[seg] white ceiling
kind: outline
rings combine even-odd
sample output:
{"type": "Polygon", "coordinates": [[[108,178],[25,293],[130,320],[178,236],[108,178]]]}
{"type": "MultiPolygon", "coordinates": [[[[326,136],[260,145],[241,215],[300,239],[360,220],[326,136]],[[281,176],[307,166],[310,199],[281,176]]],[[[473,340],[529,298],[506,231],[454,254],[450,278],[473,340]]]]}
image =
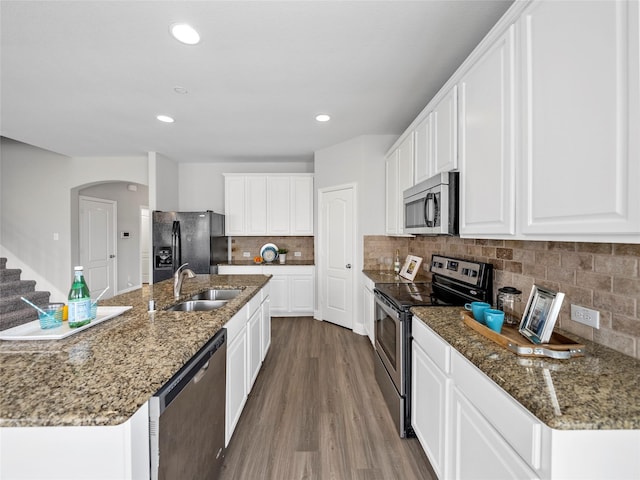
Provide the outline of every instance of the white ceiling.
{"type": "Polygon", "coordinates": [[[510,5],[512,0],[348,1],[1,1],[1,104],[0,131],[1,135],[69,156],[126,156],[155,151],[181,162],[248,160],[312,160],[313,152],[363,134],[401,134],[510,5]],[[201,44],[192,47],[178,43],[168,34],[169,24],[179,21],[190,22],[201,34],[201,44]],[[313,117],[320,112],[332,114],[331,122],[319,125],[313,117]],[[171,125],[156,121],[157,114],[169,114],[177,120],[171,125]],[[188,89],[186,96],[173,92],[176,85],[188,89]]]}

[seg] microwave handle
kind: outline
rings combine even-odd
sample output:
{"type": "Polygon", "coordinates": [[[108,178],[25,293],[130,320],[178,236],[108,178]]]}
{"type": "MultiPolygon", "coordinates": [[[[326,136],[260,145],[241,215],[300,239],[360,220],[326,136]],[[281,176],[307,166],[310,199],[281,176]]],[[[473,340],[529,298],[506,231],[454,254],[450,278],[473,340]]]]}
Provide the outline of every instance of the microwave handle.
{"type": "Polygon", "coordinates": [[[435,213],[438,207],[437,202],[437,196],[431,192],[426,195],[424,205],[424,215],[425,223],[427,227],[435,227],[435,213]],[[429,218],[429,211],[430,213],[429,204],[433,203],[433,218],[429,218]]]}

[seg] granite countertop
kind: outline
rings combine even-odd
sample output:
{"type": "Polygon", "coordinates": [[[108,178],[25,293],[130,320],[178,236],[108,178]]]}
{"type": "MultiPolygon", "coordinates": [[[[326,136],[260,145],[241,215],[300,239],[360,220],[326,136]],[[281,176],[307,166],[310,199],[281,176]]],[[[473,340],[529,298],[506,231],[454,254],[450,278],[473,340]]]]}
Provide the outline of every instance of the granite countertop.
{"type": "Polygon", "coordinates": [[[314,266],[315,264],[313,260],[290,260],[288,259],[285,264],[281,264],[277,261],[270,263],[262,262],[264,263],[257,264],[252,260],[236,260],[231,262],[218,264],[224,266],[314,266]]]}
{"type": "Polygon", "coordinates": [[[272,277],[263,275],[198,275],[192,279],[185,279],[180,299],[173,298],[173,280],[168,280],[99,302],[99,305],[130,306],[134,308],[117,317],[61,340],[33,341],[0,341],[0,427],[59,426],[96,426],[117,425],[126,421],[242,308],[272,277]],[[243,292],[220,309],[207,312],[169,312],[162,309],[188,299],[193,295],[213,287],[220,288],[242,288],[243,292]],[[149,299],[155,299],[157,311],[153,314],[147,311],[149,299]]]}
{"type": "Polygon", "coordinates": [[[640,361],[603,346],[560,330],[562,334],[586,346],[586,356],[563,360],[517,356],[476,332],[464,324],[461,315],[461,307],[414,307],[411,312],[539,419],[551,428],[562,430],[585,430],[640,429],[640,361]]]}
{"type": "Polygon", "coordinates": [[[421,273],[417,275],[413,281],[404,278],[396,274],[391,270],[363,270],[362,272],[375,283],[429,283],[430,281],[427,276],[426,276],[421,273]]]}

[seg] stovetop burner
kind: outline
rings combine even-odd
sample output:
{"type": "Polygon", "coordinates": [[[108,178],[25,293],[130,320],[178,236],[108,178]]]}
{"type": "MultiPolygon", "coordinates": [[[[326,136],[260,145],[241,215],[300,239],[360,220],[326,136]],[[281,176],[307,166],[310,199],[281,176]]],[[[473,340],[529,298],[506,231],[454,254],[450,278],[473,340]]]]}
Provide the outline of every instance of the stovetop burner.
{"type": "Polygon", "coordinates": [[[386,298],[400,310],[407,311],[414,306],[433,306],[462,305],[471,301],[491,301],[492,295],[492,265],[484,263],[436,255],[432,255],[430,270],[432,274],[432,283],[422,282],[416,283],[404,282],[376,283],[375,290],[386,298]]]}
{"type": "Polygon", "coordinates": [[[376,289],[387,297],[401,309],[407,309],[413,306],[426,306],[438,303],[437,299],[433,298],[431,283],[387,283],[383,284],[376,284],[376,289]]]}

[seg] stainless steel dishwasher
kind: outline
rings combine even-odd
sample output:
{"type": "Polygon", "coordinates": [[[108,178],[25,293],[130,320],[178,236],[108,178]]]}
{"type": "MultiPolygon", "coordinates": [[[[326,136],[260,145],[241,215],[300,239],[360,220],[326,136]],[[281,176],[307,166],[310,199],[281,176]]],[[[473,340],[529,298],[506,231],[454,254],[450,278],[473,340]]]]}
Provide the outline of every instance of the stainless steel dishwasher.
{"type": "Polygon", "coordinates": [[[149,400],[150,426],[151,479],[156,480],[172,480],[176,479],[209,480],[217,478],[224,459],[225,425],[226,345],[226,329],[222,329],[182,368],[149,400]]]}

